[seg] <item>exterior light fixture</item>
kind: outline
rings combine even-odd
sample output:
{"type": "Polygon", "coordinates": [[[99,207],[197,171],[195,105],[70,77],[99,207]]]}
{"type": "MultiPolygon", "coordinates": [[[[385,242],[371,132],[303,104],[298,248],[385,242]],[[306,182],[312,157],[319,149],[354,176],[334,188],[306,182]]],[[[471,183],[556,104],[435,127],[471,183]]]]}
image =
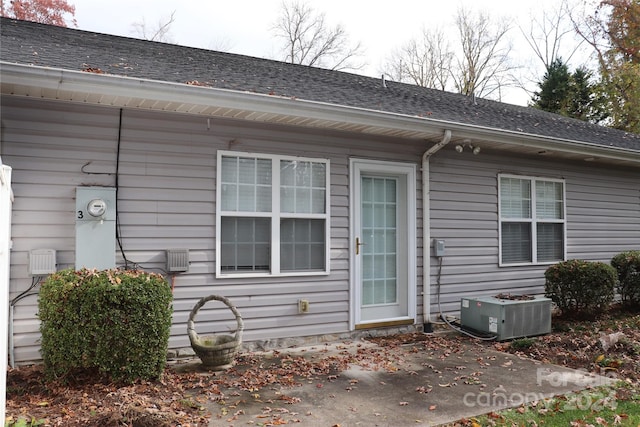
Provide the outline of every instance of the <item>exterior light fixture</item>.
{"type": "Polygon", "coordinates": [[[481,148],[479,146],[475,146],[471,144],[469,140],[465,140],[464,139],[463,144],[459,144],[455,145],[455,148],[456,152],[461,153],[467,148],[470,151],[475,155],[479,154],[481,152],[481,148]]]}

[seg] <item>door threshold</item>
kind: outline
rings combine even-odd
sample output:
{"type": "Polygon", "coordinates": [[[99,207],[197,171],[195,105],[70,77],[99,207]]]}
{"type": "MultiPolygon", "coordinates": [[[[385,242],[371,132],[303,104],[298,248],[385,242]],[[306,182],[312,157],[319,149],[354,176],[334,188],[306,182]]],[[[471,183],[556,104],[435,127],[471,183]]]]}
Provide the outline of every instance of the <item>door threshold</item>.
{"type": "Polygon", "coordinates": [[[355,325],[355,330],[369,329],[398,326],[411,325],[415,323],[415,319],[400,319],[402,320],[383,321],[379,322],[363,323],[355,325]]]}

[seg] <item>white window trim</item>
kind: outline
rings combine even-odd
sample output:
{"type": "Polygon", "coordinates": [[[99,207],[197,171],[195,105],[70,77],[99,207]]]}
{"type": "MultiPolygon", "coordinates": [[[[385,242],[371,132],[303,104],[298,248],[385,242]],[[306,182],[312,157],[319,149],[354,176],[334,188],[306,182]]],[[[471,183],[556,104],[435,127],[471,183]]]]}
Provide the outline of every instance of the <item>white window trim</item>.
{"type": "Polygon", "coordinates": [[[330,221],[331,216],[330,193],[330,159],[276,155],[257,153],[217,150],[216,180],[216,202],[215,247],[216,277],[225,278],[276,277],[305,276],[325,276],[330,274],[330,259],[331,247],[330,232],[331,228],[330,221]],[[221,220],[223,216],[242,217],[256,217],[275,218],[279,221],[272,221],[271,236],[271,272],[256,272],[246,273],[226,272],[221,270],[221,220]],[[224,211],[218,208],[222,206],[220,186],[222,171],[222,160],[224,156],[268,159],[272,161],[272,212],[246,212],[224,211]],[[324,163],[326,168],[325,214],[302,214],[280,213],[280,164],[281,160],[290,160],[319,163],[324,163]],[[325,219],[325,269],[321,271],[294,271],[280,272],[280,220],[283,218],[310,219],[325,219]]]}
{"type": "Polygon", "coordinates": [[[566,203],[566,180],[563,179],[509,174],[498,174],[498,233],[499,237],[498,246],[498,259],[499,267],[510,267],[538,265],[552,265],[556,263],[567,259],[567,226],[566,203]],[[532,249],[532,262],[502,263],[502,226],[503,222],[529,223],[531,228],[532,249]],[[503,220],[502,215],[501,182],[503,178],[513,178],[523,180],[529,180],[531,184],[531,218],[513,219],[507,219],[503,220]],[[558,182],[563,184],[562,191],[563,205],[562,220],[537,219],[536,204],[536,181],[553,182],[558,182]],[[537,240],[536,223],[562,223],[563,229],[563,256],[562,260],[550,261],[537,261],[537,240]]]}

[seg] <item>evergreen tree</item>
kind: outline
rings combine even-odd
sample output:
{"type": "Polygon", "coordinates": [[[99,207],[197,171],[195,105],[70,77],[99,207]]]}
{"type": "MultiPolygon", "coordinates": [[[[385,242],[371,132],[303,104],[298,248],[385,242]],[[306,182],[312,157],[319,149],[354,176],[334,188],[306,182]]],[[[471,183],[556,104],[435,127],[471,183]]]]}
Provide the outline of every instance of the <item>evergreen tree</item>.
{"type": "Polygon", "coordinates": [[[594,123],[602,122],[607,116],[604,109],[604,101],[597,86],[591,82],[592,78],[591,72],[584,67],[577,68],[574,72],[570,74],[568,66],[558,57],[548,67],[542,81],[538,84],[540,91],[534,93],[532,106],[539,109],[594,123]]]}
{"type": "Polygon", "coordinates": [[[557,58],[548,66],[542,81],[538,83],[540,91],[534,93],[532,106],[542,110],[560,114],[564,114],[570,91],[570,83],[571,77],[568,70],[568,66],[564,63],[561,58],[557,58]]]}
{"type": "Polygon", "coordinates": [[[564,114],[570,117],[593,123],[599,123],[606,119],[608,115],[605,109],[605,101],[600,87],[596,84],[592,83],[592,73],[584,67],[579,67],[571,74],[569,95],[566,106],[566,110],[564,114]]]}

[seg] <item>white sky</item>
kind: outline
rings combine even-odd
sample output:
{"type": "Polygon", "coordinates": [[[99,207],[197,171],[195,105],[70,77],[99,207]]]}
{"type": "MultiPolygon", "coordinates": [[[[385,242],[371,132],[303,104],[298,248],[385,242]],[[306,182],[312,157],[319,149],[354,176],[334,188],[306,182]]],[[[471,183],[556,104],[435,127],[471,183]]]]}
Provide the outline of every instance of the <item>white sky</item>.
{"type": "MultiPolygon", "coordinates": [[[[158,21],[165,21],[175,10],[175,21],[171,27],[170,36],[173,43],[260,57],[278,58],[280,46],[272,29],[281,9],[282,0],[111,0],[107,2],[92,0],[69,0],[76,8],[75,16],[79,29],[126,36],[136,36],[133,24],[144,20],[149,28],[156,27],[158,21]]],[[[528,29],[531,21],[530,14],[539,14],[543,5],[553,5],[561,0],[393,0],[389,1],[353,0],[306,0],[318,12],[324,12],[329,24],[342,24],[352,42],[361,42],[365,50],[367,66],[356,73],[372,76],[380,76],[381,64],[391,51],[419,35],[423,27],[440,26],[455,33],[454,16],[459,6],[488,11],[497,19],[505,18],[514,20],[511,38],[515,46],[516,60],[524,66],[523,74],[537,66],[536,78],[542,75],[541,65],[532,60],[533,54],[521,35],[518,25],[528,29]]],[[[525,105],[530,98],[522,88],[509,91],[503,101],[525,105]]],[[[535,84],[530,84],[529,89],[535,89],[535,84]]]]}

